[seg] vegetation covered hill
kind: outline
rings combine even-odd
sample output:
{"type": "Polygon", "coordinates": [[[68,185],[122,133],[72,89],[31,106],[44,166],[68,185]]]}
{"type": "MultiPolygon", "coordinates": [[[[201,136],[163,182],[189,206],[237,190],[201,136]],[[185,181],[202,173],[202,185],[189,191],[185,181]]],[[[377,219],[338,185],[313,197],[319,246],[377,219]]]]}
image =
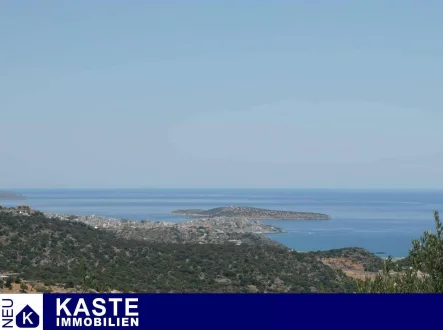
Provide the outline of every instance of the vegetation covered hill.
{"type": "Polygon", "coordinates": [[[134,239],[125,239],[112,232],[93,228],[83,223],[46,218],[40,211],[28,216],[0,212],[0,271],[17,272],[25,279],[45,282],[47,286],[62,283],[68,286],[86,286],[98,291],[113,289],[125,292],[253,292],[257,291],[278,292],[309,292],[323,290],[333,292],[348,290],[351,285],[341,271],[336,271],[320,262],[315,255],[293,252],[280,245],[243,244],[239,246],[232,244],[170,244],[155,243],[134,239]]]}

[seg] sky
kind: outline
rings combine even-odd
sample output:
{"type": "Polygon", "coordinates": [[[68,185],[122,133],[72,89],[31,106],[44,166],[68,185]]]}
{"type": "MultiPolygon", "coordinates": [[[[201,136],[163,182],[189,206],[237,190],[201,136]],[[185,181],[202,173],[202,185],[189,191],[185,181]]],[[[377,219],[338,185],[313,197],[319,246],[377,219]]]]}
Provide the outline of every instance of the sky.
{"type": "Polygon", "coordinates": [[[252,1],[117,1],[113,0],[39,1],[19,1],[5,0],[0,3],[0,188],[103,188],[122,187],[319,188],[433,189],[443,187],[443,64],[442,21],[443,2],[427,0],[357,1],[252,1]]]}

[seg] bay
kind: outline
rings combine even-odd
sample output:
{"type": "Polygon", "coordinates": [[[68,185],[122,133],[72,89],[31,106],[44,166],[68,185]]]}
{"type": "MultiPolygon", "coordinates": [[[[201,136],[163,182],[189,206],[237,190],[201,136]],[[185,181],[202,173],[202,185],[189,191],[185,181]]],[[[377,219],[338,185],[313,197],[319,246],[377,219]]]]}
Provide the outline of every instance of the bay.
{"type": "Polygon", "coordinates": [[[374,253],[379,252],[396,257],[406,256],[411,245],[411,240],[434,228],[433,210],[443,210],[443,190],[343,190],[309,189],[13,189],[27,198],[23,201],[0,201],[3,206],[13,206],[26,203],[35,209],[47,212],[79,214],[83,215],[92,214],[110,217],[142,220],[146,219],[179,222],[186,220],[182,217],[169,215],[172,210],[187,208],[209,208],[234,205],[239,205],[281,210],[325,213],[331,216],[331,220],[324,221],[292,220],[269,220],[268,223],[282,228],[287,232],[283,234],[272,234],[267,236],[299,251],[325,250],[335,248],[359,246],[365,248],[374,253]]]}

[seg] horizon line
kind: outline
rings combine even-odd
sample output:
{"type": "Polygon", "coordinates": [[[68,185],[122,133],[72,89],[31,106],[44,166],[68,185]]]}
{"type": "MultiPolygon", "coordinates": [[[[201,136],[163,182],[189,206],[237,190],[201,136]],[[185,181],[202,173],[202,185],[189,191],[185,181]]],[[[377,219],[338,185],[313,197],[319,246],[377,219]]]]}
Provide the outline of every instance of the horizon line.
{"type": "Polygon", "coordinates": [[[364,191],[372,191],[376,190],[393,191],[406,190],[413,191],[411,190],[420,191],[443,191],[443,188],[438,188],[408,187],[399,188],[391,187],[339,187],[139,187],[133,186],[135,187],[20,187],[0,187],[0,191],[4,191],[25,190],[158,190],[224,190],[341,190],[364,191]]]}

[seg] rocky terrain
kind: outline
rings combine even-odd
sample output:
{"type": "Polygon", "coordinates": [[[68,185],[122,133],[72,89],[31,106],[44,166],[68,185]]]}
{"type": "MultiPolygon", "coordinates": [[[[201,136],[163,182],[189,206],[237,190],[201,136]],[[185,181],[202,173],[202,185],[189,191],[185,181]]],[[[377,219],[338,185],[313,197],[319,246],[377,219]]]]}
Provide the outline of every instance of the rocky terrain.
{"type": "Polygon", "coordinates": [[[341,270],[349,277],[363,280],[375,278],[379,272],[371,271],[366,271],[363,265],[357,261],[350,258],[340,257],[334,258],[320,258],[319,260],[326,265],[334,269],[341,270]]]}
{"type": "Polygon", "coordinates": [[[197,209],[191,209],[175,210],[170,214],[192,217],[207,217],[211,218],[216,217],[244,217],[249,219],[264,220],[278,219],[279,220],[327,220],[331,218],[328,215],[319,213],[286,211],[271,210],[251,207],[239,206],[231,206],[227,207],[220,207],[207,210],[197,209]]]}
{"type": "Polygon", "coordinates": [[[309,254],[315,254],[318,258],[326,260],[327,259],[334,259],[334,258],[351,260],[352,262],[360,265],[363,267],[362,270],[370,272],[376,272],[383,268],[383,259],[368,251],[362,248],[356,247],[349,247],[345,248],[335,249],[323,251],[307,252],[309,254]]]}
{"type": "Polygon", "coordinates": [[[308,255],[314,256],[320,261],[331,268],[342,271],[349,277],[365,280],[365,279],[374,278],[380,271],[383,267],[383,259],[368,251],[362,248],[354,247],[347,248],[335,249],[324,251],[307,252],[308,255]]]}

